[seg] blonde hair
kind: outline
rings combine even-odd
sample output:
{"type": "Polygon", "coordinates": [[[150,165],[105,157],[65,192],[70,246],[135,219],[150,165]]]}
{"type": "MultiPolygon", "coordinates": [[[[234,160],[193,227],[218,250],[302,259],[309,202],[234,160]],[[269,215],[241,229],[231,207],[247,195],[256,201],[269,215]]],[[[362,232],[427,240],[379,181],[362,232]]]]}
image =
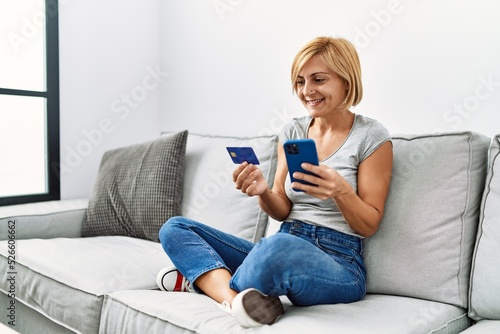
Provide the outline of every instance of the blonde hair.
{"type": "Polygon", "coordinates": [[[347,82],[347,96],[344,103],[347,110],[352,106],[356,106],[362,100],[363,90],[361,76],[361,68],[358,54],[353,44],[343,38],[323,37],[317,37],[305,45],[296,55],[292,64],[291,73],[291,79],[294,92],[297,93],[297,79],[305,63],[315,56],[319,56],[328,68],[334,72],[347,82]]]}

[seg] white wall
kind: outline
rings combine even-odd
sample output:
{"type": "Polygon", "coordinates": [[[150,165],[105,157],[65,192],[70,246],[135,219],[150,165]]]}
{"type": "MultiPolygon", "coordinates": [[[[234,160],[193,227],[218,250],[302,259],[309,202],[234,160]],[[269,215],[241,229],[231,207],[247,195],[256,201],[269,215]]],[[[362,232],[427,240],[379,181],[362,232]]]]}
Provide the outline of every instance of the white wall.
{"type": "Polygon", "coordinates": [[[61,166],[62,198],[88,197],[92,189],[102,155],[106,150],[138,143],[157,138],[160,132],[159,121],[159,89],[166,79],[157,73],[160,64],[159,39],[159,1],[111,0],[104,1],[90,0],[60,0],[60,25],[59,29],[60,41],[61,143],[61,166]]]}
{"type": "Polygon", "coordinates": [[[500,132],[500,19],[500,2],[495,0],[440,0],[436,1],[424,0],[227,0],[184,1],[162,1],[161,8],[161,41],[162,65],[170,74],[169,79],[161,89],[161,130],[188,129],[195,132],[252,135],[279,130],[289,117],[306,113],[291,92],[289,71],[294,55],[302,45],[317,35],[343,36],[349,39],[358,47],[363,67],[365,95],[362,103],[352,111],[378,119],[393,133],[414,133],[461,130],[475,130],[490,136],[500,132]]]}
{"type": "Polygon", "coordinates": [[[500,132],[498,111],[500,106],[500,2],[493,0],[437,0],[194,0],[107,0],[60,0],[61,145],[62,163],[62,198],[86,197],[90,194],[102,154],[107,150],[156,138],[160,132],[187,129],[194,132],[234,135],[252,135],[277,132],[290,117],[304,114],[304,110],[290,90],[289,71],[293,57],[301,46],[317,35],[342,36],[352,40],[358,47],[362,62],[365,88],[364,100],[353,111],[381,120],[393,134],[462,130],[475,130],[490,136],[500,132]],[[150,71],[161,70],[159,86],[153,88],[150,71]]]}

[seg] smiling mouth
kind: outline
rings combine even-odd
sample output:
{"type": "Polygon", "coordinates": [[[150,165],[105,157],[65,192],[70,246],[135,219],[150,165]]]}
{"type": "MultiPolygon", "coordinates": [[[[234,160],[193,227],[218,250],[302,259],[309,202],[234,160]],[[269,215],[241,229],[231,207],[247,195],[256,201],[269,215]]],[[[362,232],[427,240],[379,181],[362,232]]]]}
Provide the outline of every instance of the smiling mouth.
{"type": "Polygon", "coordinates": [[[319,99],[311,100],[306,101],[308,105],[313,106],[314,106],[320,103],[325,99],[323,98],[319,99]]]}

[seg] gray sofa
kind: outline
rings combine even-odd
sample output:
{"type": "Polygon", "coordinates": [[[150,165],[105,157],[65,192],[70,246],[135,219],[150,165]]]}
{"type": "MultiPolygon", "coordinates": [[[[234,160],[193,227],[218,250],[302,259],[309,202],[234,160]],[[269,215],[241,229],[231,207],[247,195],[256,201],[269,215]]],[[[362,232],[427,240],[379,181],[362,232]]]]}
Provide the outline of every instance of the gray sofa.
{"type": "MultiPolygon", "coordinates": [[[[473,132],[394,136],[394,170],[384,218],[377,234],[365,240],[365,257],[368,278],[366,298],[358,303],[304,307],[295,307],[284,297],[286,313],[275,325],[251,329],[241,328],[234,319],[216,306],[210,298],[200,294],[162,292],[156,286],[156,272],[171,263],[158,242],[126,236],[108,236],[82,237],[82,227],[86,218],[88,199],[68,200],[0,207],[0,270],[4,276],[0,281],[0,321],[21,333],[305,333],[468,333],[500,333],[500,164],[496,162],[500,151],[500,136],[490,139],[473,132]]],[[[182,214],[254,241],[276,232],[278,224],[259,209],[256,200],[239,193],[231,182],[230,174],[233,167],[224,146],[253,146],[261,161],[261,167],[271,183],[275,165],[275,149],[278,141],[275,136],[243,138],[190,134],[187,139],[182,200],[182,214]]]]}

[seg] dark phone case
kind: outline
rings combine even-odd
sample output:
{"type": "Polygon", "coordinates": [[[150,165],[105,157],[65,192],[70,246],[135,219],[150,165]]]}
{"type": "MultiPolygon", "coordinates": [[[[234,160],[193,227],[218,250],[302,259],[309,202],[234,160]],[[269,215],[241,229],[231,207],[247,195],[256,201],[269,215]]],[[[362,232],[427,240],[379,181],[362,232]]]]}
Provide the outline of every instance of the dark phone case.
{"type": "MultiPolygon", "coordinates": [[[[293,172],[299,172],[307,174],[314,174],[309,172],[302,169],[301,164],[305,162],[316,165],[320,165],[319,164],[315,142],[311,139],[298,139],[286,141],[283,145],[287,162],[291,182],[299,182],[311,185],[311,183],[304,181],[300,180],[296,180],[293,176],[293,172]]],[[[301,191],[296,189],[292,189],[296,191],[301,191]]]]}

